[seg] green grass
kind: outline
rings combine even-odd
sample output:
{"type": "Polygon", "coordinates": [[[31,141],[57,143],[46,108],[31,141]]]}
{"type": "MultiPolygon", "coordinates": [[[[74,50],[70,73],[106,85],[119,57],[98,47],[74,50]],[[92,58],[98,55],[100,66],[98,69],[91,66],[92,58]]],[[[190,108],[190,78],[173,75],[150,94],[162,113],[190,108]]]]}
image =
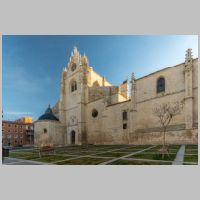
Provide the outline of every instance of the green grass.
{"type": "Polygon", "coordinates": [[[198,145],[186,145],[186,148],[193,149],[198,149],[198,145]]]}
{"type": "Polygon", "coordinates": [[[154,153],[156,154],[149,154],[141,153],[139,154],[133,155],[129,158],[137,158],[144,159],[157,160],[166,160],[173,161],[175,159],[176,155],[177,154],[169,154],[169,158],[167,154],[166,156],[165,154],[164,159],[162,159],[162,154],[154,153]]]}
{"type": "Polygon", "coordinates": [[[108,152],[106,153],[99,154],[96,156],[110,157],[120,157],[128,154],[126,153],[112,152],[108,152]]]}
{"type": "Polygon", "coordinates": [[[114,152],[127,152],[127,154],[130,153],[140,151],[143,149],[123,149],[119,150],[112,151],[114,152]]]}
{"type": "Polygon", "coordinates": [[[9,155],[9,157],[23,159],[27,160],[31,160],[39,157],[39,154],[35,153],[27,152],[10,152],[9,155]]]}
{"type": "Polygon", "coordinates": [[[34,153],[28,152],[9,152],[9,157],[19,158],[17,157],[21,158],[34,155],[39,155],[34,153]]]}
{"type": "MultiPolygon", "coordinates": [[[[75,145],[76,146],[58,147],[55,148],[55,155],[43,155],[40,159],[39,154],[37,149],[35,149],[14,151],[10,151],[10,157],[20,158],[24,159],[37,161],[50,163],[55,162],[80,156],[84,156],[96,154],[97,158],[92,157],[86,157],[65,161],[59,162],[55,164],[70,165],[95,165],[106,161],[111,160],[105,157],[115,157],[114,158],[123,156],[135,152],[143,150],[147,148],[152,147],[152,145],[89,145],[88,147],[75,145]],[[101,156],[106,158],[98,158],[98,156],[101,157],[101,156]],[[112,152],[106,152],[110,150],[112,152]]],[[[129,158],[142,159],[147,159],[156,160],[155,162],[135,160],[121,160],[113,162],[115,163],[132,165],[166,165],[171,164],[171,162],[167,163],[162,163],[157,160],[162,160],[161,156],[158,151],[163,145],[158,145],[151,149],[135,155],[133,155],[129,158]]],[[[174,154],[170,154],[170,158],[166,157],[163,159],[173,161],[175,158],[176,154],[180,147],[180,145],[169,145],[169,152],[174,154]]],[[[193,153],[197,153],[197,146],[191,145],[186,145],[186,152],[193,153]]],[[[197,163],[198,158],[194,157],[194,159],[197,163]]],[[[186,159],[192,159],[191,156],[187,158],[186,154],[186,159]]],[[[195,162],[194,160],[189,162],[195,162]]],[[[189,161],[184,161],[187,162],[189,161]]]]}
{"type": "Polygon", "coordinates": [[[127,150],[129,149],[134,150],[134,149],[141,150],[151,147],[152,146],[147,145],[147,146],[142,145],[144,146],[140,146],[128,147],[127,150]]]}
{"type": "Polygon", "coordinates": [[[198,154],[198,145],[186,145],[185,154],[198,154]]]}
{"type": "Polygon", "coordinates": [[[99,164],[108,160],[109,159],[105,159],[101,158],[103,159],[99,158],[95,158],[85,157],[83,158],[82,158],[65,161],[59,162],[55,164],[60,165],[95,165],[99,164]]]}
{"type": "Polygon", "coordinates": [[[198,155],[185,155],[184,158],[184,162],[193,162],[198,163],[198,155]]]}
{"type": "MultiPolygon", "coordinates": [[[[173,153],[171,154],[176,154],[180,148],[180,145],[173,145],[175,146],[171,145],[169,147],[168,145],[168,150],[169,154],[173,153]]],[[[154,148],[144,151],[144,153],[148,152],[149,153],[153,153],[158,154],[160,149],[163,147],[160,145],[158,146],[157,146],[154,148]]]]}
{"type": "Polygon", "coordinates": [[[194,150],[186,149],[185,152],[185,154],[198,154],[198,150],[194,150]]]}
{"type": "Polygon", "coordinates": [[[48,156],[43,156],[39,158],[35,159],[34,160],[34,161],[45,162],[52,163],[50,162],[55,162],[61,160],[59,161],[67,159],[72,158],[72,156],[65,156],[51,155],[46,155],[48,156]]]}
{"type": "Polygon", "coordinates": [[[170,165],[173,163],[169,162],[152,162],[148,161],[132,160],[133,161],[129,160],[119,160],[115,161],[109,164],[110,165],[170,165]]]}

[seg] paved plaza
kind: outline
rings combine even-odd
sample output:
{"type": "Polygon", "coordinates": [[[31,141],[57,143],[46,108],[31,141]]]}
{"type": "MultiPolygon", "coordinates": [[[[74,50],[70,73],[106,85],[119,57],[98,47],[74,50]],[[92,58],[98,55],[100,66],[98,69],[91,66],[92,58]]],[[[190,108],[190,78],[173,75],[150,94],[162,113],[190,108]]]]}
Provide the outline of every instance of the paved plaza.
{"type": "Polygon", "coordinates": [[[198,165],[198,145],[169,145],[169,154],[165,156],[163,160],[159,152],[161,145],[91,145],[87,146],[73,146],[57,147],[53,153],[40,156],[39,154],[39,150],[35,148],[29,149],[22,149],[14,150],[10,151],[9,157],[4,158],[3,164],[8,165],[73,165],[198,165]]]}

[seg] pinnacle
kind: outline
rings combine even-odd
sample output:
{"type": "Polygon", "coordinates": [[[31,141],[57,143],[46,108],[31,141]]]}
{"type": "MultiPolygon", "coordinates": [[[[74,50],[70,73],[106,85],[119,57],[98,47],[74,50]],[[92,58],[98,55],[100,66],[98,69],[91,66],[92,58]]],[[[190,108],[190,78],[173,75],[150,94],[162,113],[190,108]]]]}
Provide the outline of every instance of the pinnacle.
{"type": "Polygon", "coordinates": [[[186,61],[190,59],[192,59],[192,49],[190,48],[188,48],[186,52],[186,53],[185,57],[186,55],[185,59],[186,61]]]}

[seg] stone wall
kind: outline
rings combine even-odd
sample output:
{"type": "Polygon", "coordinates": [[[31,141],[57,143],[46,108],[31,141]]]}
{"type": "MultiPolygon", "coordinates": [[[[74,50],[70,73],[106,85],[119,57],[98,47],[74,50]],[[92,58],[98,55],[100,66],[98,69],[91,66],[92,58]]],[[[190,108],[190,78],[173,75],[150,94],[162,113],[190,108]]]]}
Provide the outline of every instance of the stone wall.
{"type": "Polygon", "coordinates": [[[61,125],[61,123],[56,121],[42,120],[38,121],[37,120],[34,124],[35,128],[34,139],[34,144],[39,147],[48,145],[53,146],[65,145],[67,141],[67,140],[64,134],[65,132],[65,126],[61,125]],[[45,128],[47,132],[45,133],[44,134],[44,130],[45,128]]]}
{"type": "Polygon", "coordinates": [[[185,75],[186,68],[184,63],[171,67],[166,68],[148,75],[141,78],[132,80],[133,89],[131,95],[131,100],[128,99],[126,91],[128,86],[126,81],[119,86],[113,86],[103,77],[94,71],[92,67],[89,67],[86,55],[81,57],[76,48],[69,61],[68,68],[63,71],[61,82],[61,94],[59,102],[55,107],[55,112],[59,111],[59,118],[62,123],[46,122],[36,122],[36,134],[42,134],[42,130],[47,127],[49,132],[49,136],[54,137],[54,144],[71,144],[71,132],[75,131],[76,135],[75,144],[83,144],[83,135],[88,144],[98,144],[154,144],[162,143],[162,132],[158,117],[154,116],[153,112],[153,108],[167,102],[173,103],[177,101],[181,102],[185,102],[181,113],[173,118],[168,129],[166,139],[167,143],[197,143],[198,109],[198,59],[194,59],[192,73],[190,69],[185,75]],[[165,77],[165,91],[157,94],[157,80],[161,77],[165,77]],[[72,92],[71,89],[71,81],[77,81],[77,90],[72,92]],[[127,112],[128,120],[123,120],[122,115],[123,111],[127,112]],[[94,109],[98,110],[98,115],[95,117],[91,116],[94,109]],[[188,115],[193,119],[192,128],[187,128],[191,125],[188,115]],[[76,63],[76,70],[71,70],[74,63],[76,63]],[[192,96],[186,97],[188,92],[193,92],[192,96]]]}
{"type": "MultiPolygon", "coordinates": [[[[185,98],[185,77],[184,72],[185,66],[183,62],[182,64],[164,69],[144,77],[136,80],[136,110],[133,118],[130,113],[134,110],[133,100],[126,102],[124,98],[120,104],[119,99],[114,101],[112,100],[110,105],[105,104],[104,98],[88,104],[87,109],[88,114],[87,117],[88,143],[105,144],[110,144],[139,143],[144,144],[149,143],[162,143],[162,129],[158,118],[153,113],[153,108],[163,103],[169,102],[173,105],[176,102],[184,102],[185,98]],[[165,92],[157,93],[157,81],[159,77],[165,77],[165,92]],[[91,116],[91,110],[96,107],[100,110],[98,118],[93,119],[91,116]],[[122,115],[123,110],[127,110],[128,114],[128,120],[123,122],[122,115]],[[127,123],[127,129],[123,129],[123,123],[127,123]]],[[[167,130],[167,135],[166,139],[167,143],[197,143],[197,121],[198,117],[197,98],[198,93],[197,86],[197,81],[193,81],[193,103],[194,125],[191,130],[186,130],[185,122],[187,114],[186,105],[183,106],[181,113],[173,118],[167,130]]],[[[193,65],[193,78],[197,79],[197,72],[198,70],[197,59],[195,59],[193,65]]],[[[112,98],[114,99],[114,94],[112,98]]]]}

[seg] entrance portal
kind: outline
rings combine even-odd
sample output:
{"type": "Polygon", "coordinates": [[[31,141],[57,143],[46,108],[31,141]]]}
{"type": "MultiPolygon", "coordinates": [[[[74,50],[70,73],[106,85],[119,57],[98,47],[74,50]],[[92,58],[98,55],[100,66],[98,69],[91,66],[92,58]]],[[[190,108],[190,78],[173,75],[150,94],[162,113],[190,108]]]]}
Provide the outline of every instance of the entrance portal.
{"type": "Polygon", "coordinates": [[[75,144],[75,131],[73,131],[75,130],[71,131],[71,144],[75,144]]]}

